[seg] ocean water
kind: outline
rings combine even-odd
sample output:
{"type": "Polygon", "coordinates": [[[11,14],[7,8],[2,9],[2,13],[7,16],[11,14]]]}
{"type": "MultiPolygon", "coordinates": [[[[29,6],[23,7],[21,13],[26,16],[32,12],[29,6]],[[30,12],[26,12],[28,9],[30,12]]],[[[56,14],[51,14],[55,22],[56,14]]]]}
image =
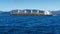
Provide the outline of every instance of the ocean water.
{"type": "Polygon", "coordinates": [[[0,34],[60,34],[60,16],[0,16],[0,34]]]}

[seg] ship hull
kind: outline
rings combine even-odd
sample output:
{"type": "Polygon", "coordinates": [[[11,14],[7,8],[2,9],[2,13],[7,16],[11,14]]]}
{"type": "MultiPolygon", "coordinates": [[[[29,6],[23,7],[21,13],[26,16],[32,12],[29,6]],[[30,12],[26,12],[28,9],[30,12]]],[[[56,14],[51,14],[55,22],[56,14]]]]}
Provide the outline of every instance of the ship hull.
{"type": "Polygon", "coordinates": [[[10,16],[52,16],[54,15],[50,15],[38,14],[10,14],[10,16]]]}

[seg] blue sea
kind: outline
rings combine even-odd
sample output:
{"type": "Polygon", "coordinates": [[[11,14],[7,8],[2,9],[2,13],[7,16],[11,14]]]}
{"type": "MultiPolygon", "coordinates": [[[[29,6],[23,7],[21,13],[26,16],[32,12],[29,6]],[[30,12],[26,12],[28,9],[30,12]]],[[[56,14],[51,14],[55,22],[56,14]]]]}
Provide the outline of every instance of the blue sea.
{"type": "Polygon", "coordinates": [[[0,34],[60,34],[60,16],[0,16],[0,34]]]}

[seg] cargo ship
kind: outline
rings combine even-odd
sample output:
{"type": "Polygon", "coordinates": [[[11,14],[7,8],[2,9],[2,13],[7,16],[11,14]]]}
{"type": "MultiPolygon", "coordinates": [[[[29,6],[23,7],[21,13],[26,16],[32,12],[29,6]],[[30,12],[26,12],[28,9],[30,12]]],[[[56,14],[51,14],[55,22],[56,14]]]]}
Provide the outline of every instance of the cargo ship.
{"type": "Polygon", "coordinates": [[[10,16],[53,16],[53,15],[50,11],[46,11],[36,10],[18,10],[10,12],[10,16]]]}

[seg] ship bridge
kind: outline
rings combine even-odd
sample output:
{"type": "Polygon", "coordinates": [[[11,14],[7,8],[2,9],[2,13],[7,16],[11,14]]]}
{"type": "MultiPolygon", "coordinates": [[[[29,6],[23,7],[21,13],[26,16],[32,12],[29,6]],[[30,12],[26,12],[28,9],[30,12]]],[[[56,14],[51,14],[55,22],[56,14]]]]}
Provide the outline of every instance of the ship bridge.
{"type": "Polygon", "coordinates": [[[50,15],[53,14],[49,11],[45,11],[44,14],[46,15],[50,15]]]}

